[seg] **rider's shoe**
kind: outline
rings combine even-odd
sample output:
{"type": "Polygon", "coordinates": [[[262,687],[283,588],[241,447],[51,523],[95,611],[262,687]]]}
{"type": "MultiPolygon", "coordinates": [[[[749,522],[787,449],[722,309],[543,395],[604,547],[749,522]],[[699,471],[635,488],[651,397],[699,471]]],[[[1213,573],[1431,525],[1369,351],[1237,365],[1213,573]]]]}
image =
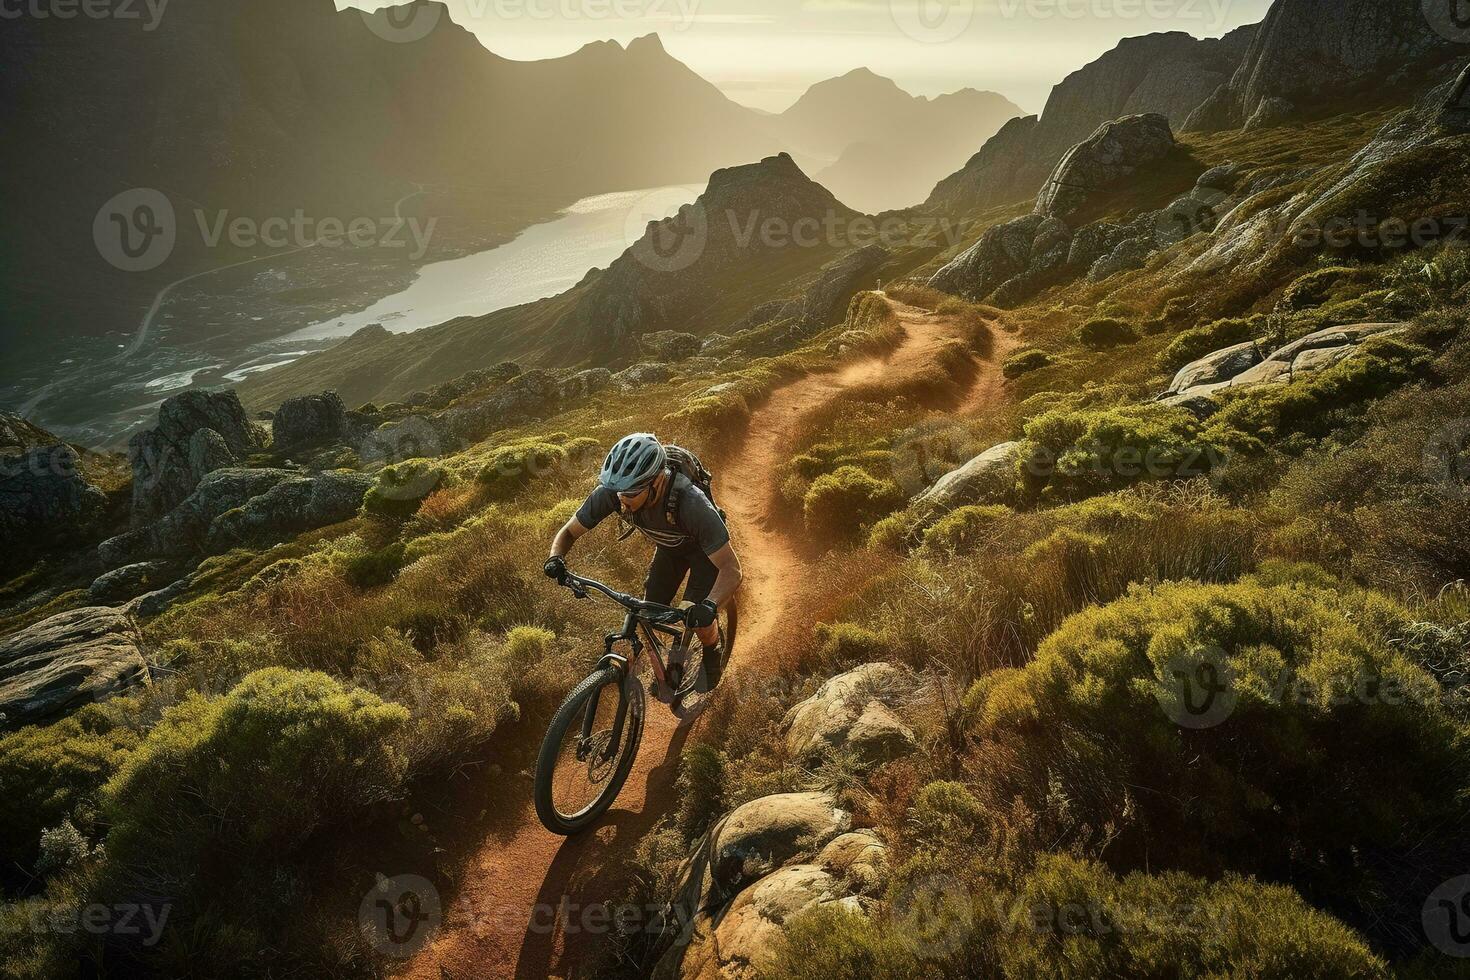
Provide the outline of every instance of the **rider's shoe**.
{"type": "Polygon", "coordinates": [[[703,667],[707,689],[712,690],[717,686],[722,675],[726,659],[722,642],[715,645],[703,647],[702,656],[703,667]]]}

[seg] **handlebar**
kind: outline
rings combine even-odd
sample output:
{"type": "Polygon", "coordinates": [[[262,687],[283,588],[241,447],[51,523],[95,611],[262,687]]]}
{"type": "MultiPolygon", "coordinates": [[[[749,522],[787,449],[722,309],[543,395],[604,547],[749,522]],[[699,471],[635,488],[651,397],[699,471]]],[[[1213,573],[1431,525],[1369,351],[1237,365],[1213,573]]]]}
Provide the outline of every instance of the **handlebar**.
{"type": "Polygon", "coordinates": [[[568,588],[579,599],[587,598],[589,590],[601,593],[629,610],[654,622],[674,624],[684,622],[686,615],[684,610],[639,599],[617,591],[595,580],[580,577],[568,572],[561,584],[568,588]]]}

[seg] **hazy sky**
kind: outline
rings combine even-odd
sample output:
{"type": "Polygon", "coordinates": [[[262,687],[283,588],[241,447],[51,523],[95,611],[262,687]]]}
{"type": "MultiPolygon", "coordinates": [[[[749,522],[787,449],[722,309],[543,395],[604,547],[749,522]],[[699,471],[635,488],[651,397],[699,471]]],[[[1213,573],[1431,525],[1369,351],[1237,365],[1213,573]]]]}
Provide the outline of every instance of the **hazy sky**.
{"type": "MultiPolygon", "coordinates": [[[[893,79],[911,93],[932,96],[967,86],[1002,92],[1029,112],[1041,110],[1051,86],[1071,71],[1096,58],[1123,37],[1179,29],[1198,36],[1218,36],[1236,27],[1261,20],[1271,0],[445,0],[455,21],[474,32],[488,48],[505,57],[528,60],[564,55],[593,40],[612,39],[623,42],[656,30],[669,52],[744,104],[775,111],[785,108],[813,83],[862,66],[893,79]]],[[[382,7],[390,0],[336,0],[338,6],[382,7]]]]}

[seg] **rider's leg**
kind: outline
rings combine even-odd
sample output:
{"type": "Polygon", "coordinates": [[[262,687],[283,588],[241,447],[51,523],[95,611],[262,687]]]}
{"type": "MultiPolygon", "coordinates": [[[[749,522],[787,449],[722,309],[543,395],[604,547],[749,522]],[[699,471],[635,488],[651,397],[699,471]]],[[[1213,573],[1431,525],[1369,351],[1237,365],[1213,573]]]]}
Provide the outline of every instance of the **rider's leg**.
{"type": "MultiPolygon", "coordinates": [[[[698,603],[708,597],[718,576],[718,569],[706,555],[697,550],[688,556],[689,569],[689,581],[684,593],[684,599],[692,603],[698,603]]],[[[696,634],[705,648],[713,648],[719,644],[719,628],[717,624],[703,629],[696,630],[696,634]]]]}
{"type": "Polygon", "coordinates": [[[645,582],[644,598],[648,601],[666,605],[672,604],[679,587],[691,567],[675,548],[656,547],[645,582]]]}

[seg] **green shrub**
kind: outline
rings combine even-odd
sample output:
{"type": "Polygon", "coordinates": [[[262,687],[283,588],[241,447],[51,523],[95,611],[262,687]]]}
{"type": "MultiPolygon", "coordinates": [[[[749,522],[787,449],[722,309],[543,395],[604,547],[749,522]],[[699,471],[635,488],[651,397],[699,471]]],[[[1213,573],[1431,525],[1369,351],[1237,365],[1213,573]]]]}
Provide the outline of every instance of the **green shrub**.
{"type": "Polygon", "coordinates": [[[1075,499],[1149,480],[1188,479],[1210,474],[1220,459],[1213,443],[1204,437],[1202,424],[1187,410],[1151,403],[1096,409],[1056,409],[1034,418],[1024,426],[1028,442],[1020,466],[1032,489],[1048,500],[1075,499]]]}
{"type": "Polygon", "coordinates": [[[1276,568],[1229,586],[1180,583],[1133,589],[1125,598],[1075,614],[1043,642],[1028,667],[994,672],[981,681],[981,733],[997,750],[1021,761],[991,788],[997,798],[1040,801],[1059,791],[1067,797],[1079,823],[1118,830],[1109,854],[1123,866],[1170,866],[1208,874],[1234,870],[1324,887],[1341,908],[1373,888],[1354,855],[1366,847],[1388,855],[1413,844],[1464,788],[1458,759],[1465,736],[1442,706],[1435,680],[1390,647],[1391,632],[1403,613],[1372,594],[1322,588],[1300,573],[1276,568]],[[1199,820],[1208,813],[1209,832],[1199,835],[1199,820]]]}
{"type": "Polygon", "coordinates": [[[1181,874],[1130,874],[1120,880],[1098,863],[1063,855],[1046,855],[1012,889],[996,876],[963,883],[949,868],[924,866],[894,882],[887,907],[867,916],[837,903],[824,904],[789,920],[761,975],[776,980],[927,980],[932,977],[1025,980],[1041,977],[1249,977],[1387,980],[1387,965],[1346,925],[1311,907],[1294,891],[1233,876],[1212,883],[1181,874]]]}
{"type": "Polygon", "coordinates": [[[997,505],[961,507],[944,516],[924,533],[923,542],[926,549],[952,553],[972,549],[990,534],[1012,513],[1009,508],[997,505]]]}
{"type": "Polygon", "coordinates": [[[37,860],[42,832],[68,821],[88,835],[97,830],[97,809],[101,787],[120,767],[140,741],[135,731],[118,721],[127,712],[124,701],[86,706],[70,716],[46,726],[31,726],[0,736],[0,851],[8,857],[6,876],[16,871],[15,864],[29,871],[37,860]]]}
{"type": "Polygon", "coordinates": [[[1248,319],[1221,319],[1204,326],[1182,332],[1158,355],[1157,362],[1160,369],[1171,373],[1194,361],[1214,352],[1251,340],[1255,335],[1259,318],[1248,319]]]}
{"type": "Polygon", "coordinates": [[[698,742],[684,752],[680,759],[677,786],[679,802],[676,825],[686,841],[692,842],[705,832],[718,816],[728,808],[724,790],[724,760],[719,750],[705,742],[698,742]]]}
{"type": "Polygon", "coordinates": [[[1243,389],[1226,395],[1223,408],[1211,418],[1205,433],[1209,442],[1244,454],[1262,453],[1268,446],[1297,452],[1340,426],[1361,424],[1361,414],[1355,407],[1394,391],[1423,373],[1431,363],[1430,351],[1389,336],[1367,340],[1357,352],[1330,368],[1300,382],[1243,389]]]}
{"type": "Polygon", "coordinates": [[[478,481],[487,488],[490,500],[508,500],[540,478],[566,470],[570,466],[580,466],[598,452],[600,444],[595,439],[581,438],[569,441],[562,438],[520,440],[497,448],[489,454],[477,477],[478,481]]]}
{"type": "Polygon", "coordinates": [[[1100,318],[1088,322],[1078,329],[1076,336],[1078,342],[1092,351],[1102,351],[1137,342],[1138,335],[1132,326],[1124,321],[1111,318],[1100,318]]]}
{"type": "Polygon", "coordinates": [[[435,462],[423,459],[414,459],[384,467],[378,474],[375,484],[364,497],[363,508],[367,514],[398,520],[412,516],[418,509],[423,500],[440,487],[446,478],[446,471],[435,462]]]}
{"type": "Polygon", "coordinates": [[[1302,311],[1323,305],[1332,297],[1353,286],[1361,287],[1365,284],[1378,281],[1381,273],[1371,267],[1331,266],[1306,273],[1290,284],[1283,293],[1277,307],[1284,311],[1302,311]]]}
{"type": "Polygon", "coordinates": [[[405,563],[406,547],[403,542],[393,542],[380,550],[356,557],[348,561],[344,568],[343,573],[348,582],[358,588],[363,589],[384,585],[394,580],[405,563]]]}
{"type": "Polygon", "coordinates": [[[822,540],[834,543],[852,540],[878,520],[903,505],[907,497],[894,481],[876,479],[857,466],[846,465],[829,474],[824,474],[813,481],[804,498],[803,509],[806,526],[822,540]]]}
{"type": "Polygon", "coordinates": [[[985,824],[985,813],[978,799],[961,783],[950,781],[937,781],[926,785],[916,794],[909,818],[910,832],[917,845],[940,851],[958,846],[964,849],[978,849],[981,842],[976,835],[985,824]]]}
{"type": "Polygon", "coordinates": [[[814,636],[817,644],[812,669],[827,673],[836,673],[863,664],[887,659],[888,645],[877,633],[852,623],[840,622],[835,624],[819,623],[814,627],[814,636]]]}
{"type": "Polygon", "coordinates": [[[148,956],[177,957],[176,945],[184,943],[197,962],[243,962],[292,928],[297,909],[281,897],[289,892],[302,847],[320,827],[397,792],[405,764],[390,742],[409,716],[405,709],[365,692],[346,688],[325,674],[272,668],[248,675],[228,695],[214,699],[193,696],[168,711],[104,789],[105,812],[111,821],[101,899],[111,902],[135,895],[168,894],[174,901],[170,927],[148,956]]]}
{"type": "Polygon", "coordinates": [[[1026,374],[1052,365],[1055,361],[1047,352],[1033,348],[1020,351],[1010,356],[1002,365],[1002,374],[1007,379],[1014,379],[1026,374]]]}

